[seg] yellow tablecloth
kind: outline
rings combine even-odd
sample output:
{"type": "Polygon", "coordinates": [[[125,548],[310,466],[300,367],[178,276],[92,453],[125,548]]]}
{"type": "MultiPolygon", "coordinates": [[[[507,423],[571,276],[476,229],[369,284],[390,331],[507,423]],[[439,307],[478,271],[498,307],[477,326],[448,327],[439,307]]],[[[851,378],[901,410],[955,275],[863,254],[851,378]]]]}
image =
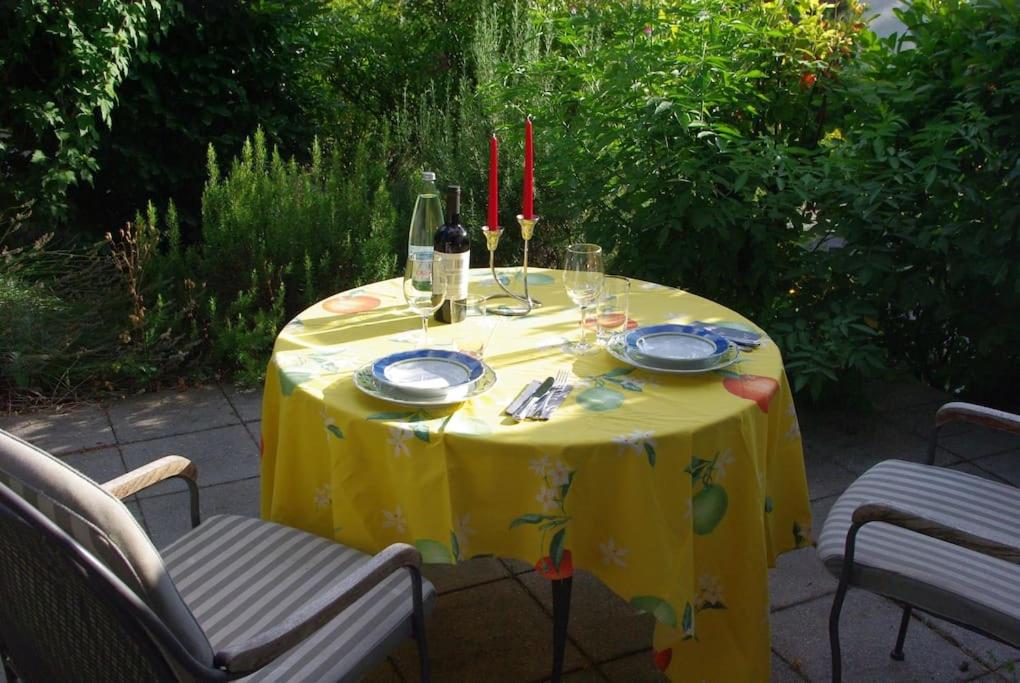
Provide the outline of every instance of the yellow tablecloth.
{"type": "MultiPolygon", "coordinates": [[[[548,566],[547,576],[565,576],[579,568],[588,569],[619,595],[656,617],[654,660],[674,681],[768,681],[770,665],[767,569],[779,553],[810,543],[811,519],[798,422],[779,352],[770,340],[729,369],[696,376],[669,376],[632,369],[603,352],[575,358],[564,351],[564,341],[577,338],[579,313],[564,294],[560,270],[534,270],[529,276],[532,294],[546,305],[525,318],[505,318],[484,358],[498,372],[498,385],[487,394],[452,409],[412,410],[363,395],[352,384],[352,370],[382,355],[411,348],[418,321],[405,306],[399,278],[340,294],[301,312],[279,335],[268,371],[263,402],[262,513],[265,518],[320,534],[370,553],[398,541],[416,544],[427,562],[448,562],[488,554],[536,563],[559,558],[559,568],[548,566]],[[528,381],[554,375],[562,368],[571,370],[575,389],[550,422],[511,423],[501,412],[528,381]]],[[[685,291],[634,280],[630,300],[631,317],[641,324],[698,320],[752,325],[734,312],[685,291]]],[[[487,271],[472,270],[471,293],[494,294],[498,289],[487,271]]],[[[436,341],[452,341],[458,327],[435,325],[429,331],[436,341]]]]}

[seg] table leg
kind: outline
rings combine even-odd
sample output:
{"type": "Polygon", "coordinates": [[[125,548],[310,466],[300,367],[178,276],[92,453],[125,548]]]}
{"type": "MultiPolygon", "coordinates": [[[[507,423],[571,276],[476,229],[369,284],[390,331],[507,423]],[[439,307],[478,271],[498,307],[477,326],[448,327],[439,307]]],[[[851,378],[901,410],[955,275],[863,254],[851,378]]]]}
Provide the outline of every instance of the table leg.
{"type": "Polygon", "coordinates": [[[553,669],[551,679],[552,683],[559,683],[562,678],[563,663],[566,644],[572,582],[572,577],[551,580],[553,611],[553,669]]]}

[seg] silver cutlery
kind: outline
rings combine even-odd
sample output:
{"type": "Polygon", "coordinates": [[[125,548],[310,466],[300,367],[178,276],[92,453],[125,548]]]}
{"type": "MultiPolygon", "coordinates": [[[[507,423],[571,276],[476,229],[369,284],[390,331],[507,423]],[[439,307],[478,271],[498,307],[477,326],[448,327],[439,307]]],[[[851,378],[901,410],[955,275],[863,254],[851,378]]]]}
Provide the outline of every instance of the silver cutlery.
{"type": "Polygon", "coordinates": [[[550,376],[545,379],[539,386],[536,391],[529,396],[529,397],[511,416],[517,423],[527,418],[537,401],[541,400],[553,386],[554,378],[550,376]]]}
{"type": "Polygon", "coordinates": [[[549,404],[551,399],[554,395],[555,391],[566,384],[569,378],[569,372],[566,370],[559,370],[557,373],[550,390],[535,406],[533,410],[534,415],[540,418],[549,404]]]}
{"type": "Polygon", "coordinates": [[[561,386],[553,388],[550,393],[551,397],[546,403],[541,412],[535,419],[544,421],[550,419],[551,416],[564,402],[573,389],[572,385],[565,382],[561,386]]]}
{"type": "Polygon", "coordinates": [[[514,400],[505,408],[504,413],[508,415],[512,415],[518,411],[529,398],[533,395],[542,382],[538,380],[533,380],[525,385],[514,400]]]}

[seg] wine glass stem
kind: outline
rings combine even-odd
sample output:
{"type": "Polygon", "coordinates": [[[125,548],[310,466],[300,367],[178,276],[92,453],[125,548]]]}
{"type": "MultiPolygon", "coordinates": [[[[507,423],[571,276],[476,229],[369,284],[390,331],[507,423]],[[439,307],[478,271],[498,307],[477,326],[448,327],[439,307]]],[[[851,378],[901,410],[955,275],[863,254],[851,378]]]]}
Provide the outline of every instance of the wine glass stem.
{"type": "Polygon", "coordinates": [[[422,343],[427,345],[428,341],[428,316],[421,316],[422,324],[422,343]]]}
{"type": "Polygon", "coordinates": [[[584,347],[586,346],[586,320],[587,306],[581,304],[580,309],[581,313],[580,328],[580,335],[579,346],[584,347]]]}

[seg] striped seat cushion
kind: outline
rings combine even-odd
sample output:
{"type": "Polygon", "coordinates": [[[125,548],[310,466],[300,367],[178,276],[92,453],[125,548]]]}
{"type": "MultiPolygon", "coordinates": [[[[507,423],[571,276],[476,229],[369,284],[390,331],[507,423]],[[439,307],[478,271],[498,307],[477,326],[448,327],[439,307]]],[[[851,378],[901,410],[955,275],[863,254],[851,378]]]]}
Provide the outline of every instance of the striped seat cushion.
{"type": "MultiPolygon", "coordinates": [[[[327,587],[370,559],[368,555],[302,531],[253,518],[225,515],[215,516],[163,550],[164,561],[180,593],[202,627],[215,651],[243,640],[280,622],[327,587]]],[[[385,658],[390,649],[411,635],[412,600],[410,574],[402,569],[391,576],[288,653],[243,681],[354,681],[385,658]]],[[[435,596],[433,585],[423,580],[426,611],[431,609],[435,596]]]]}
{"type": "MultiPolygon", "coordinates": [[[[858,532],[851,583],[871,591],[908,602],[934,614],[973,626],[1016,646],[1020,646],[1020,567],[935,539],[883,523],[869,523],[858,532]]],[[[834,575],[839,576],[853,510],[865,503],[883,503],[1001,543],[1020,547],[1020,489],[954,470],[889,459],[871,468],[838,497],[826,520],[818,544],[818,555],[834,575]]]]}

